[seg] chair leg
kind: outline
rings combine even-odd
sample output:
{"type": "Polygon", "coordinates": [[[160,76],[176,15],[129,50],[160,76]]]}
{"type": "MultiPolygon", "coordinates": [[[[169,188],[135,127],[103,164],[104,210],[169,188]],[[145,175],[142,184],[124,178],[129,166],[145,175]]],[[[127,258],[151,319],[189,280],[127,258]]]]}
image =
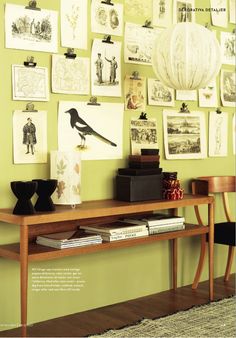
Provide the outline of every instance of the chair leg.
{"type": "Polygon", "coordinates": [[[229,279],[231,268],[234,256],[234,248],[233,246],[229,246],[228,253],[227,263],[226,268],[224,279],[224,281],[228,281],[229,279]]]}
{"type": "Polygon", "coordinates": [[[192,285],[192,289],[196,289],[198,286],[202,271],[204,263],[205,256],[206,252],[206,236],[205,234],[201,236],[201,250],[198,265],[194,280],[192,285]]]}

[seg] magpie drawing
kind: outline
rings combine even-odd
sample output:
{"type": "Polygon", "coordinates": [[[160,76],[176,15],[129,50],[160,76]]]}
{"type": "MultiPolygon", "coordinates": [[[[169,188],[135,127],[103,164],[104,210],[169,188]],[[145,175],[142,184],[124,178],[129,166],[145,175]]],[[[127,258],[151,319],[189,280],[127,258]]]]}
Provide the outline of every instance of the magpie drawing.
{"type": "Polygon", "coordinates": [[[112,146],[116,147],[117,145],[100,134],[98,133],[90,126],[80,117],[78,111],[74,108],[72,108],[64,112],[70,114],[70,123],[71,127],[77,129],[79,136],[80,134],[81,141],[80,148],[85,148],[86,139],[86,135],[90,135],[94,136],[100,140],[112,146]]]}

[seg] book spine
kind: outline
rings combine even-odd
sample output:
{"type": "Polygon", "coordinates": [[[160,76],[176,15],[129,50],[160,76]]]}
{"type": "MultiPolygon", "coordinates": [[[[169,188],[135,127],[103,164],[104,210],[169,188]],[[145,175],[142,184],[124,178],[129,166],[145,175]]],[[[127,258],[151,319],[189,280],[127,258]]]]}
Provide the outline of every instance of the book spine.
{"type": "Polygon", "coordinates": [[[157,234],[161,233],[174,231],[181,230],[185,229],[185,225],[183,224],[181,225],[175,225],[168,227],[161,227],[153,228],[149,229],[149,233],[150,235],[157,234]]]}
{"type": "Polygon", "coordinates": [[[179,224],[183,224],[183,223],[185,220],[185,218],[177,218],[179,219],[173,218],[169,218],[171,219],[155,220],[149,220],[145,219],[145,222],[146,220],[148,226],[163,225],[170,225],[174,224],[178,225],[179,224]]]}
{"type": "Polygon", "coordinates": [[[127,239],[141,237],[148,236],[148,230],[145,230],[145,231],[133,233],[126,234],[112,235],[108,236],[104,235],[102,235],[102,239],[105,241],[113,241],[127,239]]]}
{"type": "Polygon", "coordinates": [[[86,231],[86,233],[94,233],[103,235],[113,235],[128,234],[136,232],[141,232],[146,230],[147,228],[147,226],[143,224],[144,225],[137,225],[136,223],[136,226],[126,227],[128,228],[114,229],[102,229],[89,227],[85,226],[86,227],[80,227],[86,231]]]}

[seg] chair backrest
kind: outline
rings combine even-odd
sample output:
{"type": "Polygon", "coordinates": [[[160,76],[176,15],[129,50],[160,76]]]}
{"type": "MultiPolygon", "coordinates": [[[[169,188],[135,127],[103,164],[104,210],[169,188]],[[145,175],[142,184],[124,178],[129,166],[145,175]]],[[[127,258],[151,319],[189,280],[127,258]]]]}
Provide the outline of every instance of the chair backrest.
{"type": "MultiPolygon", "coordinates": [[[[236,177],[234,176],[201,176],[203,177],[199,177],[192,182],[192,193],[195,194],[200,194],[207,195],[213,193],[221,193],[222,196],[225,215],[228,222],[233,222],[230,212],[229,202],[228,195],[229,192],[235,192],[236,190],[236,177]]],[[[203,224],[199,211],[198,207],[195,207],[195,211],[199,224],[203,224]]]]}

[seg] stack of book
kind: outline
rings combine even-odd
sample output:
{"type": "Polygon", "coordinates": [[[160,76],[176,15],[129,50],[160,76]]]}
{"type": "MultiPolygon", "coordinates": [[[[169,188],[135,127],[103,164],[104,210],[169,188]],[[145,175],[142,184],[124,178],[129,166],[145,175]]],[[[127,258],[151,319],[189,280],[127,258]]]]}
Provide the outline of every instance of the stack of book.
{"type": "Polygon", "coordinates": [[[37,236],[36,241],[36,243],[45,246],[54,247],[52,248],[62,249],[74,247],[85,246],[94,244],[98,244],[102,243],[102,239],[100,235],[98,234],[88,234],[83,231],[79,230],[75,231],[71,231],[55,233],[44,235],[37,236]]]}
{"type": "Polygon", "coordinates": [[[139,218],[127,218],[123,220],[127,222],[127,223],[136,224],[140,224],[138,225],[144,224],[148,227],[149,235],[157,234],[167,232],[181,230],[185,229],[185,219],[184,217],[176,216],[170,216],[163,214],[154,214],[150,216],[146,216],[139,218]]]}
{"type": "Polygon", "coordinates": [[[116,221],[106,224],[105,224],[93,226],[92,225],[88,226],[80,226],[81,229],[85,230],[86,233],[93,234],[99,234],[101,237],[103,241],[107,241],[109,242],[118,240],[122,240],[139,237],[148,236],[148,230],[146,224],[144,223],[140,225],[138,224],[134,225],[130,225],[132,224],[121,221],[116,221]]]}

